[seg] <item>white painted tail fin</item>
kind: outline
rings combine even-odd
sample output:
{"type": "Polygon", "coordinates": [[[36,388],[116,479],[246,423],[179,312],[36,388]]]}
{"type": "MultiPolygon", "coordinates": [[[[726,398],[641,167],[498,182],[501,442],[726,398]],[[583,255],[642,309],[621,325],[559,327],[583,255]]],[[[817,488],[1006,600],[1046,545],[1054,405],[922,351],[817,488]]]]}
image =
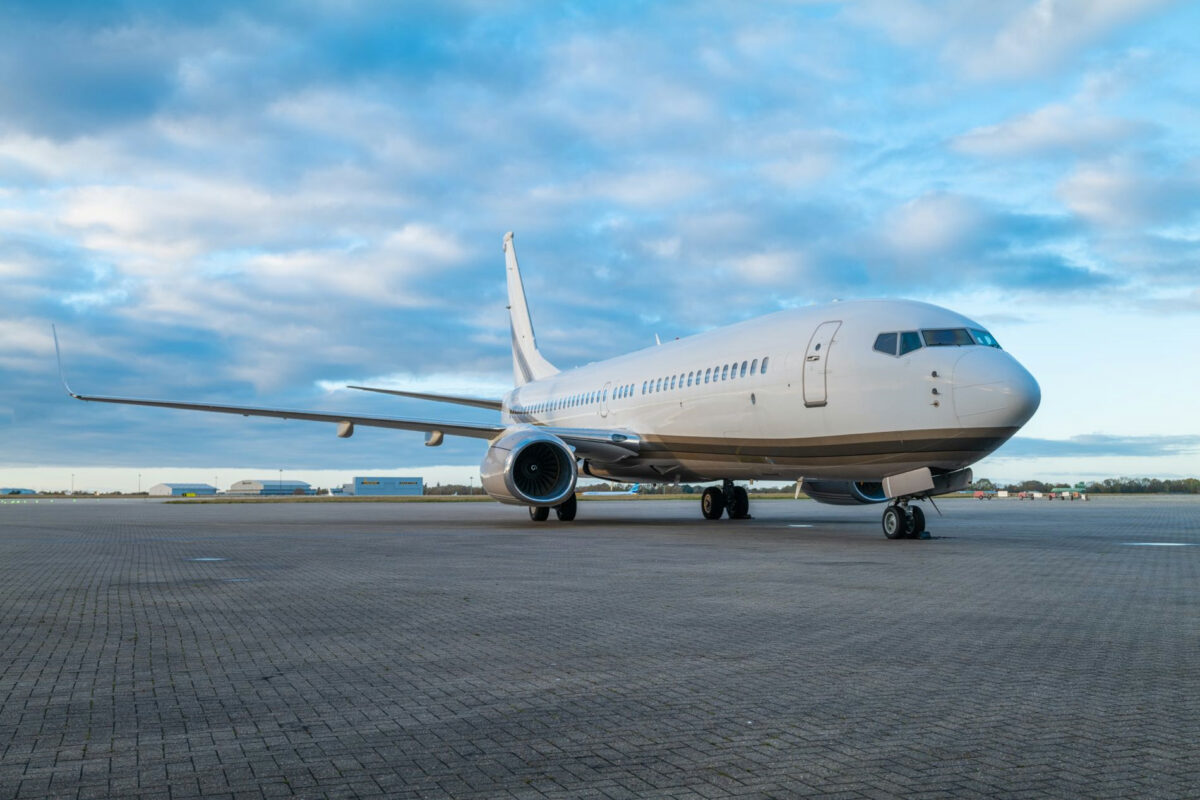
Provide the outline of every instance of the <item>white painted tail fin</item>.
{"type": "Polygon", "coordinates": [[[516,386],[557,374],[559,370],[545,360],[538,350],[530,317],[513,243],[513,233],[509,232],[504,236],[503,245],[505,254],[509,308],[512,339],[514,378],[516,386]]]}

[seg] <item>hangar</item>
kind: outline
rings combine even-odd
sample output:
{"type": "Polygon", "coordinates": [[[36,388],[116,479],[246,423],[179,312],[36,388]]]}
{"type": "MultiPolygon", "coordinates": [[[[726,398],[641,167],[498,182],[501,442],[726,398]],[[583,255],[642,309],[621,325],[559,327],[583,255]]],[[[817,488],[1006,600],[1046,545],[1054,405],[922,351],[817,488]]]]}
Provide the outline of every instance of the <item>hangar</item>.
{"type": "Polygon", "coordinates": [[[423,494],[423,479],[419,477],[397,477],[391,476],[369,477],[355,476],[352,484],[344,484],[343,493],[358,496],[419,496],[423,494]]]}
{"type": "Polygon", "coordinates": [[[147,492],[148,496],[214,496],[217,492],[215,487],[207,484],[199,483],[159,483],[149,488],[147,492]]]}
{"type": "Polygon", "coordinates": [[[228,495],[251,496],[308,495],[315,495],[315,491],[307,482],[291,480],[271,479],[249,479],[237,481],[229,488],[228,495]]]}

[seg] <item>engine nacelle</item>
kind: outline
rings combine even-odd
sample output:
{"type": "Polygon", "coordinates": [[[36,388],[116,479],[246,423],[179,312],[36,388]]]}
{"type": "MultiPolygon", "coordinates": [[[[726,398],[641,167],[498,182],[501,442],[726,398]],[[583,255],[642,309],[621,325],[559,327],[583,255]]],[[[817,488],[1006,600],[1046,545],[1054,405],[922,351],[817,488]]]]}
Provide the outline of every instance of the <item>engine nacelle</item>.
{"type": "Polygon", "coordinates": [[[493,499],[510,504],[540,506],[554,506],[563,502],[574,493],[577,476],[577,466],[574,453],[563,441],[554,435],[531,428],[521,428],[506,434],[490,446],[481,465],[481,482],[484,489],[493,499]]]}
{"type": "Polygon", "coordinates": [[[881,482],[863,482],[838,480],[804,479],[801,484],[801,490],[818,502],[839,505],[854,505],[886,502],[888,498],[885,493],[881,482]]]}

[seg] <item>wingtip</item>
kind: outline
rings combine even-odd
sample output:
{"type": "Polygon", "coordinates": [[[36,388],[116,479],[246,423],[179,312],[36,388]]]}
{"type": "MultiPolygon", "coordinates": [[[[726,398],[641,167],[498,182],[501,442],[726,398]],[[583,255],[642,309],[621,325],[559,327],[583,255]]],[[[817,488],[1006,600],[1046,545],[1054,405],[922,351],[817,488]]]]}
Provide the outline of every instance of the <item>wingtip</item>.
{"type": "Polygon", "coordinates": [[[52,322],[52,334],[54,342],[57,365],[60,379],[67,394],[71,397],[78,399],[83,399],[80,395],[76,394],[70,387],[65,376],[65,372],[63,367],[59,342],[57,335],[56,326],[52,322]]]}

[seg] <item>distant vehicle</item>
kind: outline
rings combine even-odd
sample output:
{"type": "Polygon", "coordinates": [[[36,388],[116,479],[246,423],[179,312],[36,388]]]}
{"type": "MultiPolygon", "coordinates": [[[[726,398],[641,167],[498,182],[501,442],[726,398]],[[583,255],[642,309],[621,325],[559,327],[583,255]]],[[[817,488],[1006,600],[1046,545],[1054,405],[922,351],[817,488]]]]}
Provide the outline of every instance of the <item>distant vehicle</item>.
{"type": "MultiPolygon", "coordinates": [[[[915,537],[925,530],[925,514],[912,502],[963,490],[973,480],[970,465],[999,448],[1031,418],[1041,401],[1039,384],[979,323],[945,308],[920,302],[880,299],[793,308],[560,372],[538,350],[511,233],[503,236],[515,388],[497,399],[363,387],[352,388],[494,410],[498,419],[482,423],[237,406],[210,403],[93,396],[66,391],[79,400],[333,423],[343,439],[365,426],[426,432],[426,445],[439,446],[447,434],[486,441],[481,473],[483,489],[495,500],[528,507],[531,520],[541,523],[554,510],[559,520],[570,521],[577,515],[576,482],[580,475],[619,482],[721,482],[704,490],[700,505],[704,518],[748,519],[749,494],[736,480],[797,481],[810,498],[835,505],[885,503],[881,526],[889,539],[915,537]]],[[[697,283],[695,291],[715,308],[739,282],[734,278],[697,283]]],[[[628,306],[637,299],[626,292],[606,299],[628,306]]]]}
{"type": "Polygon", "coordinates": [[[638,494],[641,490],[641,484],[637,483],[627,490],[617,491],[586,491],[581,493],[581,496],[626,496],[638,494]]]}
{"type": "Polygon", "coordinates": [[[995,491],[981,490],[976,490],[974,493],[974,498],[978,500],[988,500],[992,499],[995,494],[995,491]]]}

